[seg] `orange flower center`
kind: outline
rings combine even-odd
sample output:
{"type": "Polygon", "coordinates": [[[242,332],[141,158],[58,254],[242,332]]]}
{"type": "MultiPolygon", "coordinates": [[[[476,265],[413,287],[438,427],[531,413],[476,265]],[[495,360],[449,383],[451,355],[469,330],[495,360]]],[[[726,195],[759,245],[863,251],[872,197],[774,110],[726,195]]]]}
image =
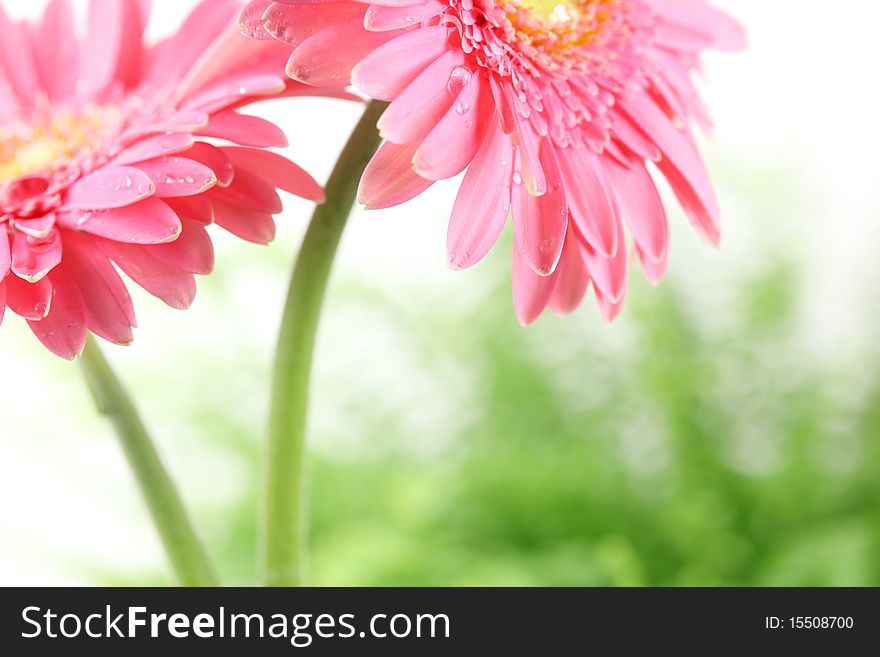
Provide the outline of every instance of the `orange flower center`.
{"type": "Polygon", "coordinates": [[[89,106],[78,111],[62,110],[39,116],[29,122],[17,120],[0,125],[0,183],[16,179],[28,175],[52,171],[91,155],[105,144],[108,133],[118,125],[119,111],[114,107],[89,106]]]}
{"type": "Polygon", "coordinates": [[[572,48],[595,44],[601,40],[608,27],[627,13],[627,0],[507,0],[506,11],[509,19],[522,40],[528,41],[532,46],[563,51],[572,48]]]}

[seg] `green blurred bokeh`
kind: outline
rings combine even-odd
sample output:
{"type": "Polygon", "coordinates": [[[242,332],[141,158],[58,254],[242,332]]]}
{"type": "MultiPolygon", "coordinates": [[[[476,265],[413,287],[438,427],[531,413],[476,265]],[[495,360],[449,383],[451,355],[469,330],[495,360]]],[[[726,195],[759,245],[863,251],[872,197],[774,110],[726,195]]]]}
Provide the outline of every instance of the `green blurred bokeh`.
{"type": "MultiPolygon", "coordinates": [[[[313,429],[311,582],[318,585],[880,585],[880,386],[877,351],[858,349],[856,362],[822,364],[803,346],[797,310],[805,266],[778,256],[739,279],[723,321],[709,322],[687,292],[712,282],[675,279],[651,289],[636,270],[624,318],[614,327],[604,327],[591,305],[576,318],[547,318],[525,331],[515,323],[510,304],[505,243],[473,278],[490,279],[471,304],[403,303],[348,274],[334,284],[318,356],[343,348],[343,360],[316,377],[317,424],[313,429]]],[[[174,412],[189,414],[203,450],[223,451],[244,475],[239,502],[199,510],[200,519],[228,581],[244,585],[255,581],[254,552],[260,442],[246,418],[194,399],[174,412]]],[[[248,350],[229,361],[240,363],[240,390],[263,390],[264,363],[250,363],[248,350]]],[[[207,294],[222,296],[230,280],[221,277],[207,294]]],[[[218,386],[206,369],[203,387],[218,386]]],[[[167,582],[159,572],[150,581],[167,582]]]]}

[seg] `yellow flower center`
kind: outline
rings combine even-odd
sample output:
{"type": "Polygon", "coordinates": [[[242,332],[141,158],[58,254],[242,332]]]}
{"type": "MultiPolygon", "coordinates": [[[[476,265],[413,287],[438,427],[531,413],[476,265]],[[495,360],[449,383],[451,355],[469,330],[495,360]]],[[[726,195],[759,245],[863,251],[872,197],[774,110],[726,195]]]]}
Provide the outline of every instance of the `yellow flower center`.
{"type": "Polygon", "coordinates": [[[537,15],[552,23],[561,23],[576,20],[578,13],[578,2],[571,1],[565,2],[560,2],[560,0],[520,0],[522,5],[531,10],[537,15]]]}
{"type": "Polygon", "coordinates": [[[105,144],[107,134],[118,125],[119,111],[113,107],[89,106],[77,112],[62,109],[47,116],[41,116],[31,122],[14,121],[6,124],[0,124],[0,183],[31,174],[49,172],[73,161],[86,157],[105,144]]]}

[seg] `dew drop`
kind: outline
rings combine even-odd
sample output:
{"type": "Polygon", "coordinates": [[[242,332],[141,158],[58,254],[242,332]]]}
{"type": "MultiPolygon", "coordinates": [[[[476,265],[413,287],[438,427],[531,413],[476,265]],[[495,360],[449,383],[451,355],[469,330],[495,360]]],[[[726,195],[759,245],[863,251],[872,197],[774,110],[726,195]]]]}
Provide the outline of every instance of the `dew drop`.
{"type": "Polygon", "coordinates": [[[472,78],[472,72],[469,68],[462,66],[457,66],[452,71],[447,83],[447,88],[450,94],[457,97],[464,87],[472,78]]]}
{"type": "Polygon", "coordinates": [[[142,181],[138,186],[137,190],[139,194],[144,195],[148,195],[154,193],[155,189],[152,183],[148,181],[142,181]]]}
{"type": "Polygon", "coordinates": [[[468,103],[460,100],[456,102],[456,112],[460,115],[465,115],[469,111],[470,107],[468,103]]]}
{"type": "Polygon", "coordinates": [[[312,68],[304,64],[300,64],[294,67],[292,78],[301,81],[307,81],[310,77],[312,73],[312,68]]]}
{"type": "Polygon", "coordinates": [[[514,172],[512,179],[515,185],[521,185],[523,181],[522,178],[521,174],[518,172],[514,172]]]}

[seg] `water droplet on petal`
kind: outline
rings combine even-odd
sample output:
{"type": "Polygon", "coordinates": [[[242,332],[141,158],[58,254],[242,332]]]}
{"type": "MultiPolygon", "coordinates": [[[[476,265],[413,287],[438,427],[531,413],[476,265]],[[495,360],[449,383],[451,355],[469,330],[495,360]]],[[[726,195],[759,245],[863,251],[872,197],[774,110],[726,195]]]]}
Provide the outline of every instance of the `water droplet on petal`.
{"type": "Polygon", "coordinates": [[[295,66],[293,72],[292,77],[297,80],[302,81],[307,81],[311,75],[312,70],[308,65],[300,64],[295,66]]]}
{"type": "Polygon", "coordinates": [[[452,96],[457,97],[464,87],[471,79],[473,74],[469,68],[462,66],[456,66],[451,73],[447,85],[447,89],[452,96]]]}
{"type": "Polygon", "coordinates": [[[512,178],[515,185],[521,185],[523,181],[522,182],[522,177],[520,173],[515,171],[512,178]]]}

